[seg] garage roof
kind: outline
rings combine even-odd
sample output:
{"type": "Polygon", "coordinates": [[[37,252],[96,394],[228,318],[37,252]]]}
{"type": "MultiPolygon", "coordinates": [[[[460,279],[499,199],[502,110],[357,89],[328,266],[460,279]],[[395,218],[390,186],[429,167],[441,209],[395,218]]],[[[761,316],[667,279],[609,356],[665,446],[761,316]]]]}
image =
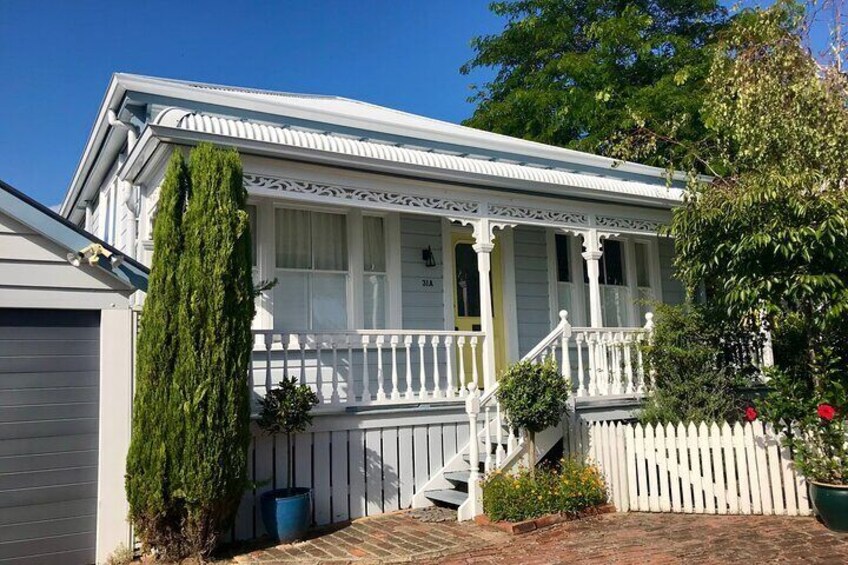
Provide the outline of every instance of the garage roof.
{"type": "Polygon", "coordinates": [[[98,268],[122,283],[143,291],[147,290],[149,270],[144,266],[98,238],[73,224],[47,207],[6,183],[0,180],[0,211],[45,237],[65,249],[70,253],[76,253],[93,244],[97,244],[123,260],[116,265],[101,257],[97,264],[98,268]]]}

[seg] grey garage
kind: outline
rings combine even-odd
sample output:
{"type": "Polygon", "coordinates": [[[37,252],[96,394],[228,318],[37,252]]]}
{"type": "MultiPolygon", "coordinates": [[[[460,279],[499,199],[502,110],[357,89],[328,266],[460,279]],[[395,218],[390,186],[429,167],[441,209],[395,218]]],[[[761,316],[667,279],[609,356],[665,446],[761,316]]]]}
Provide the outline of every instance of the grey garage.
{"type": "Polygon", "coordinates": [[[85,564],[103,561],[118,545],[131,543],[123,485],[124,461],[129,440],[133,361],[132,353],[135,318],[131,306],[134,291],[146,289],[148,270],[8,185],[0,181],[0,564],[85,564]]]}

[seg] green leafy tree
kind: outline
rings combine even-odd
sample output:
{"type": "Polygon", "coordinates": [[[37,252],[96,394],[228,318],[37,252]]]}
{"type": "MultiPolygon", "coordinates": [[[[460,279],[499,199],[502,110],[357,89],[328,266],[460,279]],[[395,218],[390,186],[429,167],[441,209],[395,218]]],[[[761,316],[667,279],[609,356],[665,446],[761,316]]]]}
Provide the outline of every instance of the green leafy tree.
{"type": "Polygon", "coordinates": [[[296,377],[285,377],[277,386],[271,389],[261,401],[261,407],[258,424],[267,434],[275,434],[282,433],[286,435],[287,445],[287,453],[286,484],[288,489],[292,489],[292,467],[294,462],[291,456],[291,437],[293,433],[299,433],[304,431],[312,422],[311,409],[320,402],[316,394],[307,384],[298,384],[296,377]]]}
{"type": "Polygon", "coordinates": [[[170,504],[174,487],[170,475],[171,469],[173,421],[164,409],[169,403],[170,382],[176,362],[178,346],[177,309],[181,296],[176,266],[183,251],[182,221],[190,184],[188,169],[182,154],[176,151],[169,163],[160,191],[159,210],[153,233],[155,249],[146,300],[137,343],[137,365],[131,439],[127,460],[126,488],[129,502],[129,515],[139,538],[147,547],[162,548],[179,535],[180,519],[170,504]]]}
{"type": "Polygon", "coordinates": [[[476,88],[477,94],[470,99],[478,106],[465,125],[545,143],[618,157],[623,148],[622,140],[642,139],[641,131],[651,130],[650,143],[628,143],[629,155],[650,164],[662,165],[691,151],[678,140],[694,142],[704,137],[704,125],[700,115],[704,84],[710,62],[703,48],[728,21],[728,13],[716,0],[696,0],[685,2],[674,0],[516,0],[491,3],[491,11],[507,20],[502,33],[473,38],[474,57],[460,69],[466,74],[478,68],[494,68],[498,72],[492,80],[476,88]]]}
{"type": "Polygon", "coordinates": [[[708,182],[693,178],[684,205],[675,212],[670,231],[676,242],[678,272],[691,291],[703,286],[711,303],[729,319],[745,327],[763,322],[774,334],[775,367],[770,385],[775,389],[764,404],[767,418],[787,425],[807,419],[819,402],[831,403],[843,412],[848,398],[848,146],[848,91],[844,74],[819,64],[804,46],[804,9],[793,2],[782,2],[768,9],[745,11],[738,16],[714,51],[703,114],[713,140],[713,152],[704,159],[722,165],[715,169],[723,173],[708,182]]]}
{"type": "Polygon", "coordinates": [[[143,544],[165,560],[179,560],[192,554],[203,559],[212,552],[221,534],[230,527],[248,479],[246,461],[249,438],[250,405],[246,379],[252,348],[250,326],[254,311],[248,217],[245,211],[246,197],[238,153],[201,144],[192,151],[188,168],[178,153],[173,156],[163,188],[154,236],[154,260],[139,342],[139,380],[132,442],[127,467],[127,488],[133,520],[143,544]]]}
{"type": "Polygon", "coordinates": [[[569,392],[569,384],[559,372],[554,361],[549,359],[540,364],[529,361],[521,361],[510,366],[499,379],[496,395],[510,426],[515,429],[522,429],[528,432],[530,469],[535,469],[536,462],[535,443],[535,434],[560,424],[566,411],[569,392]]]}

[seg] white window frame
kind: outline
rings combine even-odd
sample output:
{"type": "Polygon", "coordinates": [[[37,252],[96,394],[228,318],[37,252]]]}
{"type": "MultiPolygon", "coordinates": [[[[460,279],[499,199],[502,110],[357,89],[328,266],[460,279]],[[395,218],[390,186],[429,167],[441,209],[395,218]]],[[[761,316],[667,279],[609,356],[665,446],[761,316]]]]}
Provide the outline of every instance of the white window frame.
{"type": "MultiPolygon", "coordinates": [[[[640,312],[636,301],[639,295],[639,288],[637,282],[635,244],[647,244],[650,288],[656,300],[662,301],[662,290],[658,240],[656,236],[629,236],[610,238],[621,243],[624,266],[625,285],[622,286],[628,289],[631,305],[627,310],[628,322],[631,326],[643,326],[646,320],[640,319],[640,312]]],[[[583,268],[582,246],[579,237],[569,234],[563,234],[568,236],[571,274],[571,302],[573,311],[569,313],[568,319],[572,326],[582,327],[590,325],[586,312],[588,308],[588,285],[583,282],[583,268]]],[[[547,242],[548,276],[550,315],[552,327],[559,323],[558,311],[560,302],[557,269],[556,242],[555,235],[562,232],[550,227],[546,232],[547,242]]],[[[607,285],[601,284],[600,287],[619,285],[607,285]]]]}
{"type": "Polygon", "coordinates": [[[640,299],[636,263],[636,254],[635,247],[637,243],[646,245],[647,249],[649,288],[655,300],[662,301],[661,277],[658,241],[657,237],[648,237],[633,236],[623,239],[624,244],[627,284],[631,297],[631,326],[641,326],[646,323],[642,318],[639,306],[636,302],[640,299]]]}
{"type": "Polygon", "coordinates": [[[556,234],[565,235],[569,242],[569,267],[571,278],[571,299],[572,311],[568,312],[569,323],[573,326],[583,327],[589,325],[586,315],[588,299],[583,283],[582,248],[579,237],[549,227],[546,232],[549,293],[549,306],[551,326],[556,326],[559,322],[559,299],[558,268],[556,244],[556,234]]]}
{"type": "MultiPolygon", "coordinates": [[[[255,280],[273,280],[277,271],[275,242],[276,212],[278,208],[323,213],[340,214],[346,217],[348,264],[346,275],[347,330],[363,329],[364,325],[363,281],[364,273],[363,232],[363,215],[382,217],[386,242],[386,274],[387,280],[386,329],[401,329],[402,322],[400,220],[399,213],[367,209],[319,206],[284,200],[249,197],[248,204],[257,206],[257,264],[255,268],[255,280]]],[[[253,325],[258,329],[274,329],[274,288],[262,293],[257,304],[257,315],[253,325]]],[[[304,328],[289,328],[295,332],[313,332],[304,328]]],[[[301,269],[281,269],[301,273],[301,269]]]]}

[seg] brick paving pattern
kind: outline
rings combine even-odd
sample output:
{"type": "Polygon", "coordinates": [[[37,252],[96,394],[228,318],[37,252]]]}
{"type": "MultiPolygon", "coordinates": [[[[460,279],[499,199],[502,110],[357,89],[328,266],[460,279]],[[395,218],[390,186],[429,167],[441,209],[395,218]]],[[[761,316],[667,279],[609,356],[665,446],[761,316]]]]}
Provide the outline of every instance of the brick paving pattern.
{"type": "Polygon", "coordinates": [[[528,565],[610,563],[621,565],[686,564],[707,564],[820,563],[834,564],[848,563],[848,534],[836,534],[828,531],[813,518],[762,516],[715,516],[672,514],[625,513],[605,515],[568,523],[516,537],[506,547],[495,547],[453,555],[447,558],[422,562],[445,565],[486,565],[493,564],[528,565]]]}
{"type": "Polygon", "coordinates": [[[455,520],[442,522],[424,521],[414,518],[408,511],[357,520],[346,527],[304,542],[260,549],[235,557],[234,562],[242,564],[338,565],[342,564],[371,565],[395,563],[407,563],[424,559],[441,559],[456,552],[484,548],[509,542],[512,536],[492,528],[481,528],[470,522],[459,523],[455,520]]]}
{"type": "Polygon", "coordinates": [[[749,516],[717,516],[637,513],[604,515],[558,525],[520,536],[512,536],[493,528],[454,522],[421,522],[405,512],[355,521],[350,526],[305,542],[262,549],[236,556],[236,563],[316,565],[347,564],[364,565],[412,562],[430,565],[487,565],[494,564],[527,565],[608,563],[638,565],[684,563],[712,564],[813,563],[848,563],[848,534],[833,534],[812,518],[749,516]]]}

